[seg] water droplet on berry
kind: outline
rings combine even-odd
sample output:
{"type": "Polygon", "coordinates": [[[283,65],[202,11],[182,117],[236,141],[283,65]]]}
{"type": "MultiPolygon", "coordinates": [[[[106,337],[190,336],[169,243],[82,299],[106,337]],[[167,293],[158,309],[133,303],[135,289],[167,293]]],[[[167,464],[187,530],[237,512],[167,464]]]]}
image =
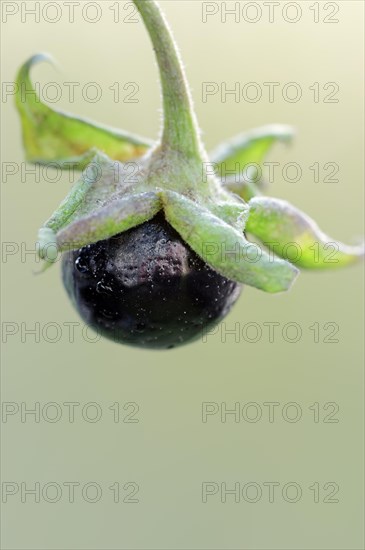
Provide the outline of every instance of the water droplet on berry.
{"type": "Polygon", "coordinates": [[[80,256],[76,259],[75,263],[76,269],[81,273],[88,273],[89,269],[88,265],[87,264],[81,256],[80,256]]]}

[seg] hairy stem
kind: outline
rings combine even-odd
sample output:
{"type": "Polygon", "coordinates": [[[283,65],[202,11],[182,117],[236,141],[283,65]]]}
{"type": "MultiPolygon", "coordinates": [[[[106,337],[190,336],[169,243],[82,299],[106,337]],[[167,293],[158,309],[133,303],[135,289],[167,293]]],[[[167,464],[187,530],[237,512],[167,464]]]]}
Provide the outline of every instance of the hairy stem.
{"type": "Polygon", "coordinates": [[[200,157],[200,143],[198,129],[192,105],[192,101],[181,60],[174,40],[168,25],[157,3],[153,0],[133,0],[139,11],[150,36],[155,52],[159,68],[162,88],[164,113],[164,123],[162,141],[162,147],[166,149],[173,149],[189,156],[200,157]]]}

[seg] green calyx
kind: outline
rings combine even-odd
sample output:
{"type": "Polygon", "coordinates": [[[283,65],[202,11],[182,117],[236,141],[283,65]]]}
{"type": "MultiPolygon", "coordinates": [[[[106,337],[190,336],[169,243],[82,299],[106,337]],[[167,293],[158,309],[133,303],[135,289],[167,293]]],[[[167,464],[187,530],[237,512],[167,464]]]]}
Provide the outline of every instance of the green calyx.
{"type": "Polygon", "coordinates": [[[202,145],[189,91],[181,61],[169,28],[155,0],[134,0],[152,41],[160,73],[163,99],[164,117],[162,136],[158,143],[64,113],[54,110],[41,102],[36,94],[29,76],[31,67],[39,61],[50,60],[46,55],[35,55],[23,65],[18,73],[16,103],[21,119],[26,158],[31,163],[55,165],[65,170],[75,168],[84,172],[62,203],[39,231],[40,255],[47,267],[55,261],[56,253],[80,248],[128,230],[150,220],[162,209],[167,220],[183,239],[208,265],[227,278],[270,292],[279,292],[289,289],[299,272],[296,266],[308,268],[330,268],[344,266],[357,260],[364,255],[364,247],[349,247],[330,239],[320,231],[313,221],[288,203],[262,196],[262,186],[256,177],[241,176],[243,167],[249,165],[260,167],[268,151],[275,142],[291,140],[293,133],[291,127],[276,125],[268,126],[243,134],[220,146],[209,157],[202,145]],[[251,234],[264,244],[264,249],[246,238],[251,234]],[[225,178],[225,171],[230,171],[230,178],[225,178]],[[332,246],[331,261],[327,261],[332,246]]]}

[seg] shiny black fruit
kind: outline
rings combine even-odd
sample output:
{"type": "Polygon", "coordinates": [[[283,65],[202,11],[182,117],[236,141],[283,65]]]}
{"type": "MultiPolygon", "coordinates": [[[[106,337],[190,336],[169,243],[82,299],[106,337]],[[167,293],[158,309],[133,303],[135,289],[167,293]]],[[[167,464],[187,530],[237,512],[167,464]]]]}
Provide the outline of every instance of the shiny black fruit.
{"type": "Polygon", "coordinates": [[[225,317],[239,296],[242,287],[236,283],[227,279],[211,269],[185,244],[177,233],[165,220],[160,213],[153,220],[107,240],[64,254],[63,261],[63,280],[68,293],[84,321],[102,335],[120,343],[155,349],[172,348],[198,338],[225,317]]]}

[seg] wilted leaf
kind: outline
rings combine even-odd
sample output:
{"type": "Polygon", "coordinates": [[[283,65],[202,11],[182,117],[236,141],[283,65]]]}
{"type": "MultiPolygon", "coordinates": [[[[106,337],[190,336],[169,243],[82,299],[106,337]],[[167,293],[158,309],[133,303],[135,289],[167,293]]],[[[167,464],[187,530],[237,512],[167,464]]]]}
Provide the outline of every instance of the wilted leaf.
{"type": "Polygon", "coordinates": [[[257,186],[251,181],[244,178],[237,178],[233,176],[225,181],[224,184],[225,188],[229,190],[230,192],[235,194],[239,196],[247,202],[252,199],[252,198],[261,194],[257,186]]]}
{"type": "Polygon", "coordinates": [[[257,237],[276,254],[303,268],[323,269],[341,267],[355,262],[364,256],[364,246],[348,246],[325,235],[311,218],[284,200],[262,197],[256,197],[249,202],[250,211],[246,226],[246,230],[257,237]]]}
{"type": "Polygon", "coordinates": [[[16,80],[17,89],[16,98],[16,105],[20,114],[23,133],[23,140],[27,160],[31,162],[45,164],[51,161],[57,162],[61,168],[68,169],[72,167],[83,168],[94,153],[89,153],[90,149],[96,149],[105,152],[110,158],[124,162],[141,156],[152,146],[151,142],[128,133],[93,122],[76,116],[52,109],[42,102],[38,96],[30,79],[29,72],[33,65],[41,61],[50,60],[46,54],[39,54],[32,57],[21,67],[16,80]]]}
{"type": "Polygon", "coordinates": [[[59,250],[67,250],[76,249],[89,244],[111,237],[143,223],[153,218],[161,208],[161,201],[157,194],[153,192],[148,192],[125,197],[112,202],[95,213],[77,220],[71,223],[57,233],[57,243],[59,250]]]}
{"type": "Polygon", "coordinates": [[[286,290],[290,287],[298,272],[296,268],[285,261],[270,256],[255,244],[248,242],[240,232],[214,215],[208,210],[177,193],[168,191],[161,193],[166,219],[198,255],[215,270],[229,279],[244,283],[269,292],[278,292],[286,290]]]}
{"type": "Polygon", "coordinates": [[[232,170],[257,185],[261,185],[259,179],[257,172],[257,165],[261,165],[266,155],[273,144],[278,141],[287,142],[291,140],[294,135],[294,131],[290,126],[282,125],[268,125],[239,135],[222,144],[209,155],[212,162],[217,164],[217,175],[224,180],[226,175],[232,174],[232,170]],[[253,166],[247,167],[252,164],[253,166]]]}

